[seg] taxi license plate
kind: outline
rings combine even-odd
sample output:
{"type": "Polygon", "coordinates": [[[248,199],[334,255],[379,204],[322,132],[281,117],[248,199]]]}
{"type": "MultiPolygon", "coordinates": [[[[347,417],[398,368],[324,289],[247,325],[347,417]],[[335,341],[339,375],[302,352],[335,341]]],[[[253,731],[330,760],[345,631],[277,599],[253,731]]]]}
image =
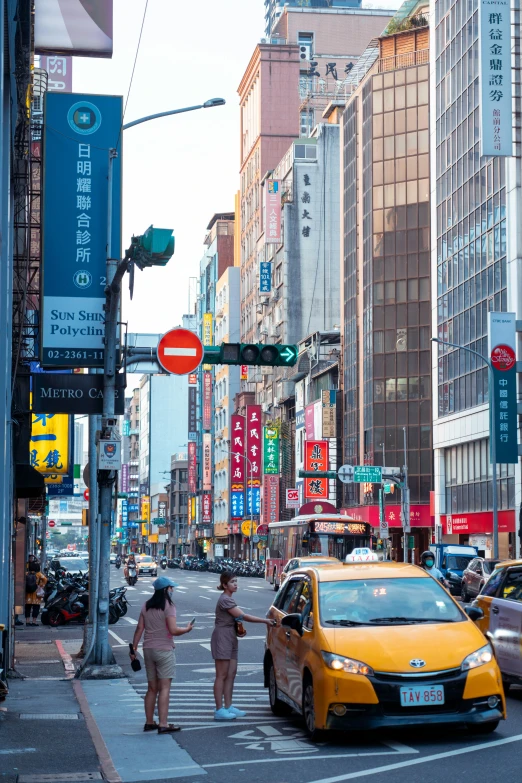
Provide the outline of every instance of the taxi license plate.
{"type": "Polygon", "coordinates": [[[422,686],[400,687],[400,693],[401,705],[405,707],[428,706],[443,705],[445,701],[444,694],[444,686],[438,685],[436,686],[422,686]]]}

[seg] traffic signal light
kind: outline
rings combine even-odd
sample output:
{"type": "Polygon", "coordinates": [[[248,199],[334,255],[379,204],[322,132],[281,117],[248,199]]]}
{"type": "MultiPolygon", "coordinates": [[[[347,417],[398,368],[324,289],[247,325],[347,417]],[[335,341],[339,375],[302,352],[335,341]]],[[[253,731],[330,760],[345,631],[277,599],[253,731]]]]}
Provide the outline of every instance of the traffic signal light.
{"type": "Polygon", "coordinates": [[[223,343],[219,346],[205,346],[204,351],[203,363],[208,364],[240,365],[257,366],[292,366],[296,364],[298,356],[298,347],[294,345],[288,345],[276,344],[272,345],[256,344],[223,343]]]}
{"type": "Polygon", "coordinates": [[[135,260],[140,268],[155,266],[165,266],[174,253],[175,245],[175,238],[171,229],[163,229],[155,228],[151,225],[142,236],[132,236],[132,244],[126,255],[135,260]]]}

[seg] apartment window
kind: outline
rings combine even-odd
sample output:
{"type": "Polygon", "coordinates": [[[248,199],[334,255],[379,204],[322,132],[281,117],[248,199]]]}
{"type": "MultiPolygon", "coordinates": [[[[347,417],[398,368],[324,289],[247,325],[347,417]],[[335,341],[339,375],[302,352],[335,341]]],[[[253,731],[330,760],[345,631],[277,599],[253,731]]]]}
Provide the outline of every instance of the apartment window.
{"type": "Polygon", "coordinates": [[[296,159],[317,160],[317,149],[316,145],[305,144],[294,144],[294,158],[296,159]]]}
{"type": "MultiPolygon", "coordinates": [[[[446,514],[451,514],[492,510],[492,469],[489,459],[489,439],[484,439],[463,444],[445,450],[445,464],[446,514]]],[[[497,484],[500,510],[512,509],[515,507],[515,490],[514,465],[500,464],[497,468],[497,484]]]]}
{"type": "Polygon", "coordinates": [[[309,137],[314,126],[314,111],[315,110],[311,109],[300,111],[300,137],[305,138],[309,137]]]}

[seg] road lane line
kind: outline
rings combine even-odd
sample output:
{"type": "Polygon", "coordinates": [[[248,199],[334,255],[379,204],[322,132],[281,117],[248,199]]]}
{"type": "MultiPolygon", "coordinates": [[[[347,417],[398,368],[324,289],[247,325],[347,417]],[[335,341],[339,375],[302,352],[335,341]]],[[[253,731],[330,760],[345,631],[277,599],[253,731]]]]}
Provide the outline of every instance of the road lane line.
{"type": "Polygon", "coordinates": [[[522,733],[511,737],[454,750],[435,754],[412,760],[404,761],[375,768],[368,769],[327,778],[321,778],[310,783],[339,783],[342,781],[350,780],[395,770],[402,769],[407,767],[431,762],[469,753],[474,753],[478,751],[522,741],[522,733]]]}
{"type": "MultiPolygon", "coordinates": [[[[242,766],[243,764],[272,763],[303,761],[303,756],[285,757],[278,756],[274,758],[237,761],[216,763],[212,764],[207,764],[201,765],[205,769],[232,766],[242,766]]],[[[380,751],[372,752],[370,752],[323,755],[319,756],[307,756],[307,760],[313,761],[320,760],[325,760],[339,758],[378,756],[388,756],[396,754],[389,751],[380,751]]],[[[237,721],[234,721],[234,726],[242,725],[237,721]]],[[[357,776],[364,773],[353,773],[353,777],[357,776]]],[[[394,768],[391,764],[388,768],[394,768]]]]}
{"type": "Polygon", "coordinates": [[[199,597],[204,599],[205,600],[210,600],[212,599],[206,596],[199,596],[199,597]]]}
{"type": "Polygon", "coordinates": [[[112,635],[118,642],[120,644],[124,646],[128,646],[128,643],[127,643],[122,639],[113,631],[110,628],[108,632],[108,633],[112,635]]]}
{"type": "Polygon", "coordinates": [[[207,643],[201,643],[201,645],[200,646],[209,651],[211,651],[211,645],[207,643]]]}

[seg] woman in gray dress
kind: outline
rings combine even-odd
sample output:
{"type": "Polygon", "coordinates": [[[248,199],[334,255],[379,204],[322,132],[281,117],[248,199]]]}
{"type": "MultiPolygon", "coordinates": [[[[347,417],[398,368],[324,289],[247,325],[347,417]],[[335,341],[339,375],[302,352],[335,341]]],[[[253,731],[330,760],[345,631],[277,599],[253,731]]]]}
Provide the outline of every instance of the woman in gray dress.
{"type": "Polygon", "coordinates": [[[236,622],[243,622],[261,623],[268,626],[277,624],[276,620],[261,618],[243,613],[234,600],[234,595],[238,588],[237,578],[229,570],[220,575],[220,583],[217,589],[223,591],[217,603],[216,612],[215,626],[211,639],[211,652],[215,661],[216,675],[214,686],[214,693],[216,708],[214,716],[215,721],[227,721],[234,720],[238,717],[244,717],[246,713],[232,705],[232,697],[234,682],[237,671],[238,647],[238,640],[236,632],[236,622]]]}

